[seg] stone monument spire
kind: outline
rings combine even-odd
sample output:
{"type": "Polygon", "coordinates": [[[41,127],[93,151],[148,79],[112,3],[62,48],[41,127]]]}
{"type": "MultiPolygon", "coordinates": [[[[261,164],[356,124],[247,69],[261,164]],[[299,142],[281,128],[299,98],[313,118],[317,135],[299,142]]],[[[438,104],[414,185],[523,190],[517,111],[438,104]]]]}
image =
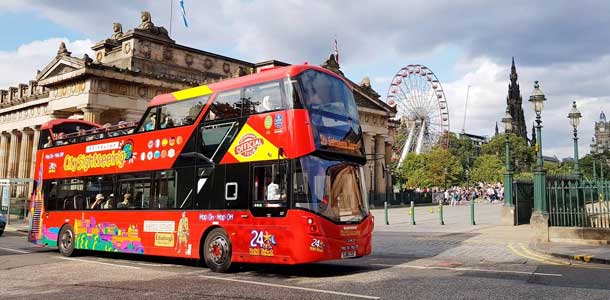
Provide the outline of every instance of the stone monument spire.
{"type": "Polygon", "coordinates": [[[535,127],[535,123],[533,123],[532,128],[532,136],[530,142],[530,144],[533,148],[537,142],[536,137],[535,127]]]}
{"type": "Polygon", "coordinates": [[[510,77],[510,82],[508,88],[507,103],[510,113],[512,117],[512,133],[523,138],[527,140],[527,133],[522,106],[522,97],[520,93],[518,80],[518,76],[516,70],[514,59],[513,56],[510,77]]]}

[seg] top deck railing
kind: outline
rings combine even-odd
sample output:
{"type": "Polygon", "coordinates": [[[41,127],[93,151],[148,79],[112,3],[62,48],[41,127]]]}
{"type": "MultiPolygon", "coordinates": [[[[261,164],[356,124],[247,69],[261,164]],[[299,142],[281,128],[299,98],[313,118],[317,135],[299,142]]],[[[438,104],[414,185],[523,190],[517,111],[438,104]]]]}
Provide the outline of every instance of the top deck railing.
{"type": "Polygon", "coordinates": [[[55,134],[54,139],[55,145],[58,146],[84,142],[125,135],[133,133],[138,123],[136,122],[123,122],[123,123],[115,125],[100,127],[102,128],[94,128],[87,130],[82,130],[78,132],[74,132],[66,134],[55,134]]]}

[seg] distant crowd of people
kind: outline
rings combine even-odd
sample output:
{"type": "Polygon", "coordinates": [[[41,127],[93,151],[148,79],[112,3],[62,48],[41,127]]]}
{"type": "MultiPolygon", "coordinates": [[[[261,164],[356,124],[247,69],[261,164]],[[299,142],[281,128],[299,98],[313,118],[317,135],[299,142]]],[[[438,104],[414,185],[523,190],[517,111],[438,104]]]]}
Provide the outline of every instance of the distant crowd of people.
{"type": "Polygon", "coordinates": [[[453,206],[461,204],[464,202],[468,202],[472,199],[484,199],[490,203],[499,203],[503,201],[504,188],[501,183],[490,184],[486,183],[480,183],[474,186],[466,188],[466,187],[455,186],[448,189],[443,192],[444,203],[453,206]]]}
{"type": "Polygon", "coordinates": [[[503,202],[504,194],[504,186],[500,183],[485,183],[481,182],[469,187],[455,186],[445,189],[437,187],[427,188],[416,188],[415,192],[429,193],[427,192],[436,193],[442,193],[443,204],[454,206],[469,202],[472,199],[483,199],[491,203],[499,203],[503,202]]]}

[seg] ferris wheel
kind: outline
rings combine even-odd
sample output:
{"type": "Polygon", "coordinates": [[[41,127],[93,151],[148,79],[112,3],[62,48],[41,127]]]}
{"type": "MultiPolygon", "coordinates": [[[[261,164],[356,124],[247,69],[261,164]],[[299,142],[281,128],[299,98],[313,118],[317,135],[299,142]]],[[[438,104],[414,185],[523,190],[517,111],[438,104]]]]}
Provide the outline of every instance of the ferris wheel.
{"type": "Polygon", "coordinates": [[[441,84],[437,77],[428,67],[417,64],[410,64],[397,71],[390,84],[387,97],[387,104],[397,109],[395,120],[400,121],[397,134],[396,151],[399,155],[398,167],[400,167],[407,154],[412,151],[418,154],[428,152],[434,145],[440,145],[446,148],[449,142],[449,113],[447,101],[441,84]]]}

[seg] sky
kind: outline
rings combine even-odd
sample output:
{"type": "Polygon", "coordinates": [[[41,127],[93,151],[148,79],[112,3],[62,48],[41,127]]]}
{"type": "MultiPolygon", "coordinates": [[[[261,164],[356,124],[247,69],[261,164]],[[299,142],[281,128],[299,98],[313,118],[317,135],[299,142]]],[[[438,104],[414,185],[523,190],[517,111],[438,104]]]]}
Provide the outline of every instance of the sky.
{"type": "Polygon", "coordinates": [[[610,112],[610,41],[610,1],[490,1],[480,0],[394,1],[238,0],[206,1],[184,0],[189,27],[183,25],[177,0],[92,1],[88,0],[1,0],[0,5],[0,27],[3,31],[0,41],[0,89],[30,80],[54,57],[60,42],[64,41],[74,56],[91,55],[90,45],[111,35],[113,22],[121,22],[125,32],[140,23],[139,11],[150,10],[154,24],[168,28],[172,15],[172,37],[180,44],[253,62],[275,59],[296,64],[300,63],[321,64],[333,50],[333,39],[337,38],[342,72],[356,83],[366,76],[370,77],[373,87],[385,99],[391,79],[399,69],[409,64],[420,64],[429,67],[441,81],[449,107],[451,131],[462,131],[467,87],[471,86],[469,93],[465,129],[469,133],[492,136],[505,111],[511,57],[515,57],[529,137],[535,115],[527,100],[533,89],[533,82],[537,79],[548,100],[542,113],[543,127],[542,147],[544,155],[556,155],[560,158],[572,156],[572,129],[566,117],[574,100],[584,117],[579,128],[579,145],[581,157],[589,152],[595,124],[601,110],[610,112]]]}

